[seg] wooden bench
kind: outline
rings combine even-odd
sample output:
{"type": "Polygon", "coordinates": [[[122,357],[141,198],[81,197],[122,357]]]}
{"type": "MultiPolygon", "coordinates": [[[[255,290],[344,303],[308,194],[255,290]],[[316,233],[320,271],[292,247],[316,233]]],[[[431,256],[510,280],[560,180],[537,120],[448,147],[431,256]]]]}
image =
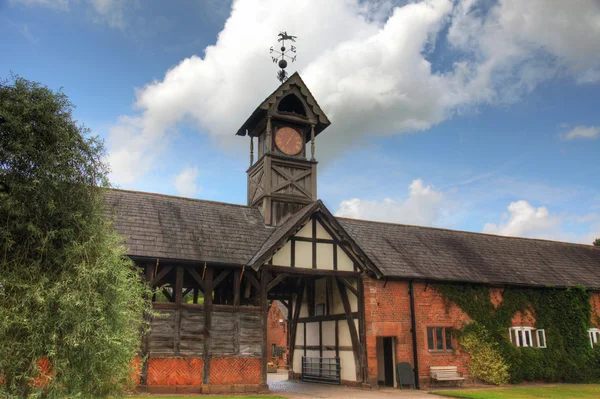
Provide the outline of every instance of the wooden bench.
{"type": "Polygon", "coordinates": [[[434,384],[434,382],[454,381],[458,384],[456,385],[460,385],[464,382],[465,378],[458,373],[457,366],[431,366],[430,369],[430,374],[432,381],[432,387],[434,384]]]}

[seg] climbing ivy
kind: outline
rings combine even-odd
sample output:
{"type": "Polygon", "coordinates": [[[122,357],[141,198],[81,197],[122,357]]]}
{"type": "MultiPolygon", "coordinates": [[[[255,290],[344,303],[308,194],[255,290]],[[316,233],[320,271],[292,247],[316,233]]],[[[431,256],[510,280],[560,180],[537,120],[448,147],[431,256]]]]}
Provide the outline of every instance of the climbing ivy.
{"type": "Polygon", "coordinates": [[[449,303],[453,302],[466,312],[472,321],[459,331],[463,348],[471,357],[471,374],[487,382],[497,384],[506,383],[505,368],[510,382],[517,383],[524,381],[569,382],[600,382],[600,348],[591,348],[587,331],[591,326],[591,315],[590,292],[583,287],[560,289],[549,287],[537,289],[531,288],[508,288],[503,292],[502,301],[497,307],[491,301],[489,288],[484,286],[457,284],[439,284],[435,287],[449,303]],[[547,348],[518,348],[511,344],[508,336],[513,317],[517,312],[530,310],[536,317],[536,328],[545,330],[546,336],[547,348]]]}

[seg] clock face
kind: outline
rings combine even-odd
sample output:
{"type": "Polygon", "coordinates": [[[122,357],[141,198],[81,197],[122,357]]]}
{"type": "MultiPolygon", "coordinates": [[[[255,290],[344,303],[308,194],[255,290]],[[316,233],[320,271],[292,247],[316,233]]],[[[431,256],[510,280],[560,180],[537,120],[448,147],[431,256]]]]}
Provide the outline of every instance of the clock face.
{"type": "Polygon", "coordinates": [[[278,149],[285,154],[290,155],[296,155],[301,152],[303,143],[302,138],[299,132],[293,128],[287,127],[283,127],[278,129],[275,135],[275,142],[278,149]]]}

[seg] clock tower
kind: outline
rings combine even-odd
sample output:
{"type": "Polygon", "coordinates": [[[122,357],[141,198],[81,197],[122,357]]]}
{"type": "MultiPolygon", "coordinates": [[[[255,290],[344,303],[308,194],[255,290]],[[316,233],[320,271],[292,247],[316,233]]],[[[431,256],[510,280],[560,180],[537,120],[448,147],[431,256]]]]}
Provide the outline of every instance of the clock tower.
{"type": "Polygon", "coordinates": [[[279,226],[305,205],[317,200],[317,182],[315,152],[315,137],[331,124],[319,106],[298,73],[294,73],[277,88],[267,99],[262,102],[235,134],[250,137],[250,166],[247,171],[248,179],[248,205],[258,207],[267,225],[279,226]],[[256,148],[257,161],[253,160],[256,148]],[[310,146],[310,155],[306,152],[310,146]]]}

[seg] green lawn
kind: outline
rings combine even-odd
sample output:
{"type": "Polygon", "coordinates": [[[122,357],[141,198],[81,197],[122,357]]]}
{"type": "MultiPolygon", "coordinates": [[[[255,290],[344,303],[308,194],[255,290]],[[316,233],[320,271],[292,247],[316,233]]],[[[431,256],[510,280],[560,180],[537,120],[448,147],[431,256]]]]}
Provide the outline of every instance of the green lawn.
{"type": "Polygon", "coordinates": [[[600,385],[558,385],[556,386],[526,387],[504,388],[494,389],[496,388],[485,389],[445,391],[436,391],[431,393],[442,396],[471,399],[569,399],[573,398],[578,399],[595,399],[600,398],[600,385]]]}

